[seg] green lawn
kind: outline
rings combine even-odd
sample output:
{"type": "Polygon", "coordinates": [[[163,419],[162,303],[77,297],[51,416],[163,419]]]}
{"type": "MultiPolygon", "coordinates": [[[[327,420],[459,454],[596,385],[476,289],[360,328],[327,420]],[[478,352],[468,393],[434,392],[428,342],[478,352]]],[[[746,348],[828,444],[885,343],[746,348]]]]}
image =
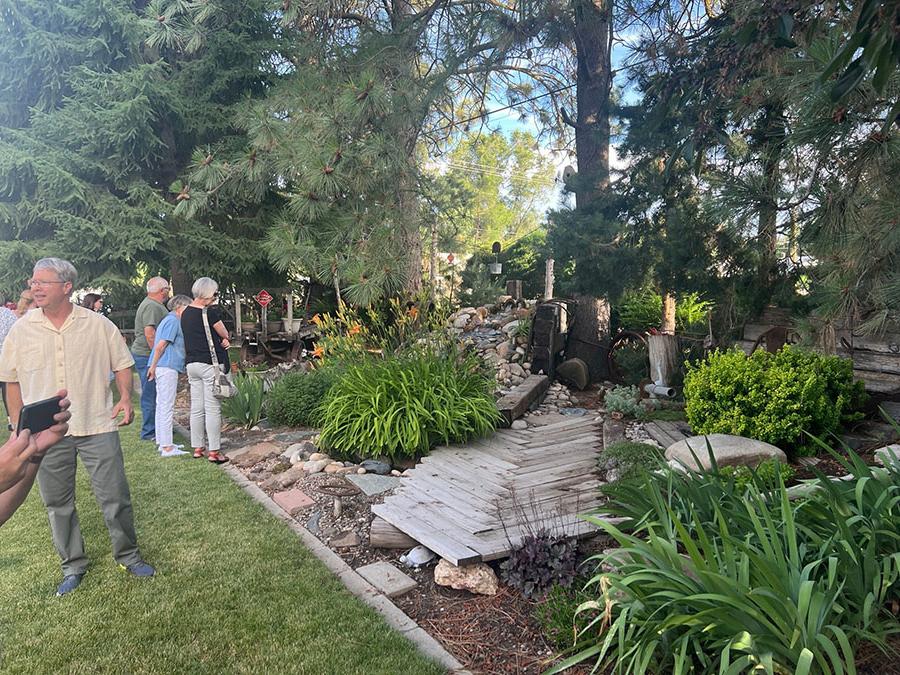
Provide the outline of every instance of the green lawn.
{"type": "Polygon", "coordinates": [[[0,670],[5,672],[326,673],[439,673],[442,669],[418,654],[414,647],[353,596],[305,549],[292,532],[242,492],[223,471],[203,460],[159,459],[152,444],[137,440],[138,421],[121,434],[142,553],[158,570],[155,579],[136,579],[119,570],[112,559],[107,531],[80,466],[77,497],[82,526],[92,565],[79,590],[62,599],[53,596],[60,577],[59,560],[52,546],[46,516],[36,488],[13,518],[0,531],[0,670]]]}

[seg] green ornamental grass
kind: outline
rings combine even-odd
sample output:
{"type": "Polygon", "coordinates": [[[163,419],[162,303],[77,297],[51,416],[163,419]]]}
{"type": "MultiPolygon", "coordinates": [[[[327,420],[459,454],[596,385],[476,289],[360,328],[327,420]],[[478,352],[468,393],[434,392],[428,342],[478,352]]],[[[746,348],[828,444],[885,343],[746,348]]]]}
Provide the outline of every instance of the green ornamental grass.
{"type": "Polygon", "coordinates": [[[550,672],[557,672],[586,659],[614,673],[721,673],[855,673],[854,650],[862,640],[885,648],[887,638],[900,630],[890,608],[900,597],[900,468],[870,468],[848,449],[849,459],[830,450],[853,479],[834,482],[819,474],[820,488],[792,502],[778,472],[753,473],[746,488],[716,470],[706,473],[660,471],[645,474],[644,482],[622,482],[607,487],[606,513],[627,518],[619,528],[599,518],[589,518],[616,540],[620,549],[594,558],[595,574],[586,587],[595,595],[576,610],[594,617],[577,637],[573,656],[550,672]]]}
{"type": "Polygon", "coordinates": [[[402,457],[426,452],[436,444],[460,442],[487,434],[495,428],[499,420],[490,379],[486,377],[475,357],[452,352],[435,354],[422,351],[380,360],[371,358],[349,365],[329,392],[319,412],[322,423],[321,442],[323,446],[339,452],[366,457],[402,457]]]}

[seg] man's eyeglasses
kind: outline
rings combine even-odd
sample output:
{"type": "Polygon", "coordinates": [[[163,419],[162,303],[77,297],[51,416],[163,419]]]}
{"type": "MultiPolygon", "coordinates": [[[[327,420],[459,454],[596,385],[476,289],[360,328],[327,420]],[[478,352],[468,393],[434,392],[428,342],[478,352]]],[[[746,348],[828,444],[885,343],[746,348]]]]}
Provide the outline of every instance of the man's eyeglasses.
{"type": "Polygon", "coordinates": [[[30,279],[25,284],[32,288],[47,287],[53,284],[64,284],[69,282],[63,281],[46,281],[30,279]]]}

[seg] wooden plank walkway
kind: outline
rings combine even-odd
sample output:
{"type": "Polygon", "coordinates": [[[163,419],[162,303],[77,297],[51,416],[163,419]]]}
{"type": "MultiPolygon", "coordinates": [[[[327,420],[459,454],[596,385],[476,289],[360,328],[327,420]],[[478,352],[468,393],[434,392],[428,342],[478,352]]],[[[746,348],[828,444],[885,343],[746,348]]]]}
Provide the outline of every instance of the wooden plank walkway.
{"type": "Polygon", "coordinates": [[[685,422],[652,421],[645,424],[644,427],[645,432],[659,444],[664,450],[674,443],[679,441],[686,437],[694,435],[691,431],[690,426],[685,422]]]}
{"type": "Polygon", "coordinates": [[[600,423],[592,416],[575,418],[558,415],[544,418],[548,423],[522,430],[499,430],[491,437],[463,446],[448,446],[437,448],[410,471],[400,487],[381,504],[372,506],[372,512],[455,565],[503,558],[531,532],[543,529],[555,534],[582,537],[597,531],[596,527],[582,520],[579,515],[596,509],[599,503],[598,489],[600,485],[595,470],[602,444],[600,423]]]}

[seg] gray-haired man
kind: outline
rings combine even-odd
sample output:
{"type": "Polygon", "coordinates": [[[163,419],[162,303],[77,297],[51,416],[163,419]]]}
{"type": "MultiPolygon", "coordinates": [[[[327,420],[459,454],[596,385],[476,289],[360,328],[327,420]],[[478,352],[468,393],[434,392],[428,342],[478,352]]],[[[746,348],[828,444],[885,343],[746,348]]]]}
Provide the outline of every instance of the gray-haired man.
{"type": "Polygon", "coordinates": [[[134,339],[131,349],[141,385],[140,405],[143,419],[140,437],[144,440],[155,440],[156,383],[152,380],[148,381],[147,372],[155,341],[156,328],[168,313],[165,304],[169,297],[170,285],[163,277],[153,277],[147,283],[147,296],[140,304],[135,316],[134,339]]]}
{"type": "Polygon", "coordinates": [[[75,503],[76,458],[80,457],[89,474],[93,491],[102,511],[111,539],[115,559],[124,569],[139,577],[153,576],[154,569],[142,560],[137,545],[130,494],[115,418],[124,417],[118,426],[130,424],[133,418],[131,398],[133,360],[116,328],[106,317],[70,302],[78,272],[68,261],[46,257],[36,263],[30,283],[37,308],[18,321],[9,332],[0,355],[0,381],[6,382],[11,418],[16,422],[23,405],[50,397],[66,389],[72,406],[68,434],[47,452],[37,474],[40,493],[48,512],[54,544],[62,560],[63,580],[56,592],[62,596],[78,587],[88,566],[75,503]],[[114,374],[119,394],[119,402],[113,407],[108,377],[111,370],[114,374]]]}

